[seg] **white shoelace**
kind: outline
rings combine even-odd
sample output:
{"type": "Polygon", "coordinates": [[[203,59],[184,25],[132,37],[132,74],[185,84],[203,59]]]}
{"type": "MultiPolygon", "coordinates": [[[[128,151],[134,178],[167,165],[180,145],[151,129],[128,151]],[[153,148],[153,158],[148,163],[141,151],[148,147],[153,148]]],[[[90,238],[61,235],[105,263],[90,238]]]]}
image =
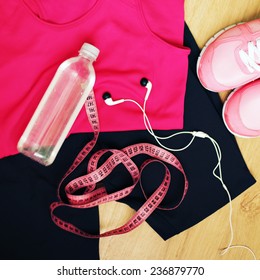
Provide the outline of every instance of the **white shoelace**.
{"type": "Polygon", "coordinates": [[[249,43],[248,41],[248,52],[241,50],[239,52],[240,57],[242,61],[251,73],[258,71],[260,72],[260,39],[259,39],[255,41],[257,42],[255,43],[250,41],[249,43]]]}

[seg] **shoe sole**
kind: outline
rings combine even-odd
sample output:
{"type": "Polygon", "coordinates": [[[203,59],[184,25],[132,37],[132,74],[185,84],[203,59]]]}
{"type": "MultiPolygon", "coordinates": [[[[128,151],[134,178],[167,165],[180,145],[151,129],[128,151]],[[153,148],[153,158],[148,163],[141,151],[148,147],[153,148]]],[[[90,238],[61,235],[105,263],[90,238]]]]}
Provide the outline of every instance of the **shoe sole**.
{"type": "MultiPolygon", "coordinates": [[[[202,49],[200,53],[198,58],[196,68],[196,72],[199,79],[198,71],[201,58],[204,53],[209,45],[213,42],[221,35],[228,30],[234,27],[244,23],[245,22],[240,22],[242,23],[237,23],[229,26],[223,29],[222,29],[219,31],[213,36],[208,40],[202,49]]],[[[207,90],[211,91],[213,90],[209,89],[203,85],[207,90]]]]}

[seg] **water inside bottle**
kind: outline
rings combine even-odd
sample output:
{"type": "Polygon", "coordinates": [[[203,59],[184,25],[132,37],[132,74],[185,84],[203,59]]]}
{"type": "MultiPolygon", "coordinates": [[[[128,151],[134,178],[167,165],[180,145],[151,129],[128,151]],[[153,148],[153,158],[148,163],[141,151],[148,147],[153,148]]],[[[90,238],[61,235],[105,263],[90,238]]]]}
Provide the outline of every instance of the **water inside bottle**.
{"type": "Polygon", "coordinates": [[[84,103],[80,102],[85,91],[89,83],[89,79],[85,78],[90,76],[89,74],[90,70],[86,65],[89,61],[82,58],[82,63],[72,64],[70,66],[62,64],[48,88],[47,91],[49,93],[44,96],[26,130],[31,133],[25,132],[21,139],[21,143],[17,145],[21,147],[21,152],[46,165],[53,161],[52,154],[56,157],[55,152],[61,147],[61,135],[68,134],[70,128],[84,103]]]}

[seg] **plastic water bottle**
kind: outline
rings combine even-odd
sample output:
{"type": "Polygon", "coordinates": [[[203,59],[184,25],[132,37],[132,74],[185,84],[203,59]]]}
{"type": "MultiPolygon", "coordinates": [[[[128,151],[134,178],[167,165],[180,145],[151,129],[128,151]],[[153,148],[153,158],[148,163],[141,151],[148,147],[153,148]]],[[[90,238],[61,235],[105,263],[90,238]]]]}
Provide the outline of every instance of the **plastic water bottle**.
{"type": "Polygon", "coordinates": [[[18,151],[46,166],[51,164],[56,157],[75,120],[84,104],[89,94],[92,90],[95,82],[95,72],[93,67],[93,63],[99,55],[99,50],[91,44],[84,43],[79,51],[79,55],[63,62],[59,67],[37,108],[25,130],[18,143],[18,151]]]}

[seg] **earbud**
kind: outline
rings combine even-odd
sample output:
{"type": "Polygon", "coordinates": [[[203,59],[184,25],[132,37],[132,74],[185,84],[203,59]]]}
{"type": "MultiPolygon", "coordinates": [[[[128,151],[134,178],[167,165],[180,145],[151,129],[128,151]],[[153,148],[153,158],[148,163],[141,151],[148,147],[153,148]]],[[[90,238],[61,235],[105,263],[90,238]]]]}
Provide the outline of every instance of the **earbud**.
{"type": "MultiPolygon", "coordinates": [[[[125,102],[125,99],[113,100],[110,93],[109,92],[105,92],[102,97],[103,97],[103,99],[108,106],[118,105],[119,104],[125,102]]],[[[140,80],[141,87],[142,86],[147,88],[147,91],[144,99],[146,102],[149,97],[150,93],[152,89],[152,83],[145,77],[140,80]]]]}
{"type": "Polygon", "coordinates": [[[147,92],[145,96],[144,100],[147,101],[151,92],[152,88],[152,84],[147,78],[143,77],[140,81],[141,86],[145,87],[147,88],[147,92]]]}
{"type": "Polygon", "coordinates": [[[146,87],[149,81],[147,78],[143,77],[140,81],[141,86],[146,87]]]}
{"type": "Polygon", "coordinates": [[[115,101],[113,100],[110,93],[109,92],[105,92],[102,97],[103,97],[104,100],[107,105],[110,106],[116,105],[124,102],[125,101],[124,99],[120,99],[115,101]]]}

